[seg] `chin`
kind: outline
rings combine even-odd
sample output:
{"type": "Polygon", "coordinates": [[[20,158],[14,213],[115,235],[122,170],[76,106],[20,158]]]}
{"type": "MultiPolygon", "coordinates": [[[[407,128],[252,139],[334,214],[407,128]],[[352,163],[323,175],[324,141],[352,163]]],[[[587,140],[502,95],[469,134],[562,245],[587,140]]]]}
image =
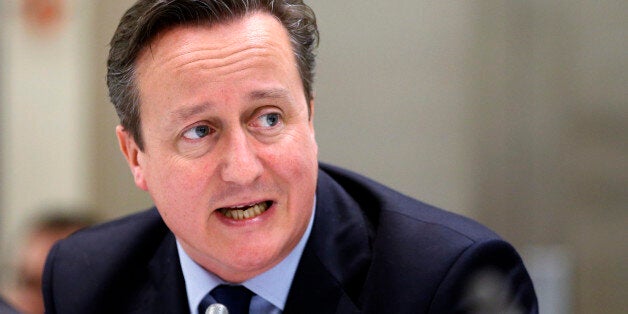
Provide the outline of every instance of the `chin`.
{"type": "Polygon", "coordinates": [[[225,265],[231,265],[236,272],[250,274],[249,278],[259,274],[271,268],[280,262],[290,251],[284,253],[273,248],[261,246],[254,246],[247,248],[242,248],[238,250],[234,250],[229,254],[231,255],[226,261],[225,265]]]}

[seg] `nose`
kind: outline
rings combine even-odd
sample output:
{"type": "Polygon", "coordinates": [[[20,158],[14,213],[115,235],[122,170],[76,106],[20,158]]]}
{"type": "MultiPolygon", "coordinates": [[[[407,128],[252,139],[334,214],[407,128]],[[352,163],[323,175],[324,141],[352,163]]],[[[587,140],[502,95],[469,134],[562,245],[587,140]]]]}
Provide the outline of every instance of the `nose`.
{"type": "Polygon", "coordinates": [[[246,132],[242,130],[231,132],[226,136],[226,140],[223,144],[225,145],[223,149],[222,164],[220,171],[221,177],[223,181],[239,185],[245,185],[253,183],[257,178],[261,176],[263,170],[263,166],[258,156],[252,139],[247,136],[246,132]]]}

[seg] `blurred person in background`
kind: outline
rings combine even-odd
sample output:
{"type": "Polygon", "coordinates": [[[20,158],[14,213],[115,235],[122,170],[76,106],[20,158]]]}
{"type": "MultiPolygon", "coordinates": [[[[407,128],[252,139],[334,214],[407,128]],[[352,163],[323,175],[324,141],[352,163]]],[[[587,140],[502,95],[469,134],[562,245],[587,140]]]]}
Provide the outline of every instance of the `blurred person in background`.
{"type": "Polygon", "coordinates": [[[7,303],[5,299],[0,295],[0,314],[18,314],[17,310],[14,309],[11,305],[7,303]]]}
{"type": "Polygon", "coordinates": [[[27,314],[39,314],[44,313],[44,308],[42,292],[42,276],[44,264],[48,253],[55,242],[66,237],[76,231],[92,224],[94,220],[89,217],[77,214],[62,214],[53,210],[54,213],[40,218],[33,224],[25,239],[23,246],[19,248],[15,269],[16,269],[16,282],[6,289],[5,296],[8,302],[21,312],[27,314]]]}

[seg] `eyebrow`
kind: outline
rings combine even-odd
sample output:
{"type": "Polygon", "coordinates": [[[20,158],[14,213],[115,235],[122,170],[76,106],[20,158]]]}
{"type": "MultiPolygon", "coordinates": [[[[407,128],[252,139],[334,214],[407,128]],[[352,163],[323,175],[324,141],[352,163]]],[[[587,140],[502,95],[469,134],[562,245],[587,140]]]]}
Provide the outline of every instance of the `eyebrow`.
{"type": "Polygon", "coordinates": [[[267,99],[290,98],[290,94],[289,94],[288,90],[280,88],[271,88],[273,89],[258,90],[252,91],[249,95],[249,99],[254,100],[267,99]]]}
{"type": "Polygon", "coordinates": [[[210,103],[205,102],[203,103],[191,106],[187,106],[182,108],[179,108],[172,112],[173,116],[174,114],[174,119],[178,121],[183,121],[189,118],[190,117],[206,111],[211,107],[210,103]]]}
{"type": "MultiPolygon", "coordinates": [[[[269,99],[283,99],[290,98],[290,94],[287,89],[279,88],[273,88],[267,89],[255,90],[249,93],[248,98],[251,101],[269,99]]],[[[204,102],[199,104],[176,109],[172,113],[175,121],[183,121],[195,115],[208,111],[213,105],[208,102],[204,102]]]]}

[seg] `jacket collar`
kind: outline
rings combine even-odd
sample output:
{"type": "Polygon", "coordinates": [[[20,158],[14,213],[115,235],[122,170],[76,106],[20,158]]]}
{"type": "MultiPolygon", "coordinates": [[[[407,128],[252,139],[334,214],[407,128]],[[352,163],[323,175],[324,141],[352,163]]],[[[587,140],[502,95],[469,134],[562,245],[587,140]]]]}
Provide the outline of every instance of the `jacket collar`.
{"type": "Polygon", "coordinates": [[[138,313],[188,313],[189,309],[187,299],[185,285],[177,251],[175,238],[172,232],[168,232],[148,265],[148,271],[152,279],[139,302],[138,307],[138,313]]]}
{"type": "Polygon", "coordinates": [[[329,313],[346,313],[359,312],[361,302],[360,296],[371,258],[370,240],[372,235],[365,219],[361,213],[359,206],[342,187],[323,171],[319,171],[317,190],[317,205],[313,229],[300,262],[289,294],[284,313],[302,313],[306,312],[329,313]]]}

